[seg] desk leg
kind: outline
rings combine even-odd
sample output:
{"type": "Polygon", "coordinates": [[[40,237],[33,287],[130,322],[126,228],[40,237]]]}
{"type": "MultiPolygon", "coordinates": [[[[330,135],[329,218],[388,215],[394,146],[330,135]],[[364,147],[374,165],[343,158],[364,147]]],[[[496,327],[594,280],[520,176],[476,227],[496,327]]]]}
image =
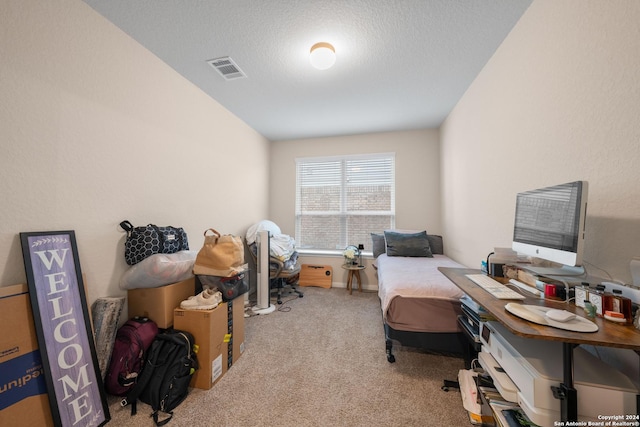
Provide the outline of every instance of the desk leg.
{"type": "Polygon", "coordinates": [[[563,383],[558,387],[551,387],[553,392],[554,397],[561,400],[561,420],[565,422],[568,421],[578,421],[577,402],[577,391],[574,387],[573,378],[574,371],[573,366],[573,350],[576,346],[575,344],[567,343],[563,343],[563,383]]]}
{"type": "MultiPolygon", "coordinates": [[[[640,414],[640,394],[637,394],[636,397],[636,414],[640,414]]],[[[634,350],[639,357],[640,355],[640,350],[634,350]]]]}

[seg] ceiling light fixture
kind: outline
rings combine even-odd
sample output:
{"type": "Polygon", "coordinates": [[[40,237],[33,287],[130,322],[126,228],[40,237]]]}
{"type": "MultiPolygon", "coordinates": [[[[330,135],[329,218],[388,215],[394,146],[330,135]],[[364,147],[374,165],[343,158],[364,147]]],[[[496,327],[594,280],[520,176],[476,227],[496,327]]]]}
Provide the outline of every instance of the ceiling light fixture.
{"type": "Polygon", "coordinates": [[[330,44],[325,42],[320,42],[313,45],[310,50],[310,61],[313,67],[319,70],[323,70],[327,69],[331,67],[335,64],[336,58],[335,51],[334,47],[330,44]]]}

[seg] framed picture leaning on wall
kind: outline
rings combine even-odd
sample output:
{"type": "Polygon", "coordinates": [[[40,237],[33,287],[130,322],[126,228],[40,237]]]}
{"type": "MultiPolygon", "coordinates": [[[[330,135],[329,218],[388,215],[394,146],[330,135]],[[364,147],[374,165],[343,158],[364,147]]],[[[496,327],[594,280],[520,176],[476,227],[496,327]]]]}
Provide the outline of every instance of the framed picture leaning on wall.
{"type": "Polygon", "coordinates": [[[74,231],[52,231],[48,232],[20,232],[21,243],[34,320],[43,366],[53,421],[56,426],[102,426],[110,420],[110,416],[95,349],[74,231]]]}

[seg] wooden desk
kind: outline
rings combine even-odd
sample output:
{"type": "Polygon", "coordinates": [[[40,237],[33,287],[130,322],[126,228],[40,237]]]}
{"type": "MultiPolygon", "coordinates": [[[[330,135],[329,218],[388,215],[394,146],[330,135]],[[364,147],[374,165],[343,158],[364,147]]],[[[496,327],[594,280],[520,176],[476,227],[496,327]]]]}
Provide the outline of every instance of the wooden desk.
{"type": "MultiPolygon", "coordinates": [[[[561,384],[559,396],[561,400],[561,416],[563,421],[577,421],[577,393],[573,385],[573,348],[581,344],[585,344],[629,349],[640,352],[640,332],[632,325],[622,325],[613,323],[600,318],[594,320],[599,328],[597,332],[587,333],[568,331],[533,323],[520,318],[506,311],[504,307],[510,300],[499,300],[467,278],[465,274],[476,274],[481,272],[475,269],[470,269],[439,267],[439,271],[448,278],[477,303],[483,307],[502,324],[514,334],[534,339],[558,341],[563,342],[563,383],[561,384]]],[[[528,296],[521,303],[563,309],[584,316],[583,309],[573,304],[548,300],[528,296]]],[[[515,286],[510,287],[519,290],[515,286]]]]}

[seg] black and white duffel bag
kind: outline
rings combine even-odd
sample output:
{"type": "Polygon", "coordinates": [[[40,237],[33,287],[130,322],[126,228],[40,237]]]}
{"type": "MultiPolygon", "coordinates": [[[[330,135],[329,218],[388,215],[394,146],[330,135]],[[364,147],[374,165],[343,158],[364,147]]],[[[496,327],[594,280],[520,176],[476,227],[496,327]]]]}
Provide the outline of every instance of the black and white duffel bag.
{"type": "Polygon", "coordinates": [[[125,243],[125,259],[128,265],[133,265],[152,255],[160,253],[166,254],[170,254],[189,249],[187,235],[183,228],[178,228],[170,226],[161,227],[151,224],[135,227],[126,219],[119,224],[127,233],[127,237],[125,243]]]}

